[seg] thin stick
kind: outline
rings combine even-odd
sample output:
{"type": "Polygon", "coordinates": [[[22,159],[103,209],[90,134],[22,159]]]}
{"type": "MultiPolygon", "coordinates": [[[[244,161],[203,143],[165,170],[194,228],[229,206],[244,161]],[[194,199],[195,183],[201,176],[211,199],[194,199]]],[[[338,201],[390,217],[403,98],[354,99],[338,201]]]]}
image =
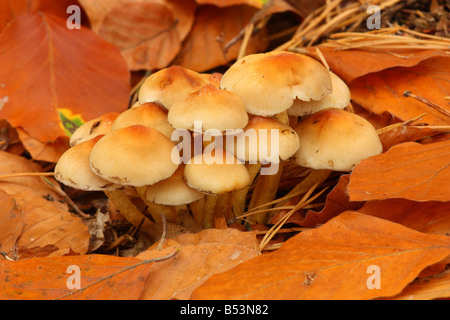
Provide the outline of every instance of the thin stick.
{"type": "Polygon", "coordinates": [[[405,91],[404,94],[405,97],[410,97],[415,99],[425,104],[439,112],[444,115],[448,117],[450,117],[450,113],[448,110],[444,109],[438,105],[424,98],[417,96],[410,91],[405,91]]]}
{"type": "Polygon", "coordinates": [[[41,177],[50,176],[54,176],[54,173],[52,172],[47,173],[41,172],[34,172],[32,173],[16,173],[4,175],[0,176],[0,180],[4,180],[5,179],[21,177],[32,176],[37,176],[41,177]]]}

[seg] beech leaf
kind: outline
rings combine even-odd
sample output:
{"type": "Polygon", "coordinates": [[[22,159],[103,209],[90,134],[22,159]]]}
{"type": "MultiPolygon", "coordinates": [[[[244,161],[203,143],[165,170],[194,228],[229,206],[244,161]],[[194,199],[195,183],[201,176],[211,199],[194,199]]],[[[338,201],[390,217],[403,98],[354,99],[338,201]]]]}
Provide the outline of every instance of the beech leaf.
{"type": "Polygon", "coordinates": [[[226,272],[212,276],[192,293],[191,299],[221,299],[225,300],[262,299],[369,299],[393,296],[401,292],[404,287],[416,278],[423,269],[446,258],[450,253],[450,237],[424,234],[392,222],[350,211],[346,211],[317,229],[302,232],[285,242],[277,251],[259,256],[249,260],[226,272]],[[373,270],[378,270],[379,286],[376,290],[372,287],[375,274],[373,270]]]}

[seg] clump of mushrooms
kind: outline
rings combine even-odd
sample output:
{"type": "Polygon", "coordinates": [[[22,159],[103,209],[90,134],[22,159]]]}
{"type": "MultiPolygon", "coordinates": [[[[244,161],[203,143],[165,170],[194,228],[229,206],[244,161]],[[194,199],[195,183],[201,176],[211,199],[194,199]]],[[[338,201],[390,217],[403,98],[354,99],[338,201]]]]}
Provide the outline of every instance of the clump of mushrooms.
{"type": "MultiPolygon", "coordinates": [[[[284,51],[275,51],[250,55],[238,60],[224,73],[202,74],[177,66],[168,67],[150,75],[140,88],[138,101],[122,114],[111,113],[85,123],[71,137],[71,147],[60,159],[55,169],[55,179],[70,187],[83,190],[102,190],[120,208],[125,217],[135,226],[140,225],[145,215],[147,224],[159,221],[161,213],[170,221],[176,221],[179,207],[188,208],[197,222],[205,228],[214,227],[214,221],[222,215],[226,221],[244,211],[270,202],[276,195],[284,163],[288,161],[317,170],[351,171],[361,160],[382,152],[381,144],[373,126],[361,117],[344,109],[350,104],[350,91],[342,80],[316,60],[308,56],[284,51]],[[149,215],[138,211],[127,198],[131,190],[146,205],[149,215]],[[254,187],[251,200],[247,202],[247,194],[252,184],[254,187]],[[263,173],[274,166],[276,171],[263,173]]],[[[267,215],[254,216],[252,222],[266,224],[267,215]]]]}

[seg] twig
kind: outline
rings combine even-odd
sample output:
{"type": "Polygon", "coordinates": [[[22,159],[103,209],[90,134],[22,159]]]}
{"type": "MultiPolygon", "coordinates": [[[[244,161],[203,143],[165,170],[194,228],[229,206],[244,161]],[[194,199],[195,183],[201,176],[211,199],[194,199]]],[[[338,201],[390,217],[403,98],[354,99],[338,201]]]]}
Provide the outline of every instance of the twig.
{"type": "Polygon", "coordinates": [[[448,117],[450,117],[450,112],[447,110],[424,98],[417,96],[410,91],[405,91],[403,95],[406,97],[410,97],[415,99],[425,104],[439,112],[444,115],[448,117]]]}

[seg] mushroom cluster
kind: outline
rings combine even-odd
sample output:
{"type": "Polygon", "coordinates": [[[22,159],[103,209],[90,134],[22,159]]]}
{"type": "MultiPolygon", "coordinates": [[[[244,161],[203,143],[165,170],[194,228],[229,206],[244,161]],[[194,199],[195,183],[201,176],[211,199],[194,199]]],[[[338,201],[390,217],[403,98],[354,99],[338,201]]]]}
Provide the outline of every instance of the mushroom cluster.
{"type": "MultiPolygon", "coordinates": [[[[363,118],[344,110],[350,103],[350,92],[344,82],[312,57],[290,52],[270,52],[250,55],[238,60],[223,74],[203,74],[177,66],[171,66],[154,73],[147,78],[140,89],[138,102],[122,113],[109,113],[85,123],[75,131],[70,140],[71,148],[62,155],[55,168],[55,178],[62,183],[75,189],[111,192],[135,191],[145,203],[172,207],[191,204],[214,199],[213,211],[217,212],[217,204],[230,206],[231,198],[240,199],[239,211],[245,198],[233,195],[244,195],[258,174],[275,176],[282,162],[292,159],[299,165],[316,169],[327,168],[338,171],[349,171],[362,159],[381,152],[381,144],[374,128],[363,118]],[[296,126],[290,125],[290,119],[299,120],[296,126]]],[[[210,227],[214,215],[203,213],[203,227],[210,227]]],[[[155,221],[159,212],[150,212],[155,221]]]]}

